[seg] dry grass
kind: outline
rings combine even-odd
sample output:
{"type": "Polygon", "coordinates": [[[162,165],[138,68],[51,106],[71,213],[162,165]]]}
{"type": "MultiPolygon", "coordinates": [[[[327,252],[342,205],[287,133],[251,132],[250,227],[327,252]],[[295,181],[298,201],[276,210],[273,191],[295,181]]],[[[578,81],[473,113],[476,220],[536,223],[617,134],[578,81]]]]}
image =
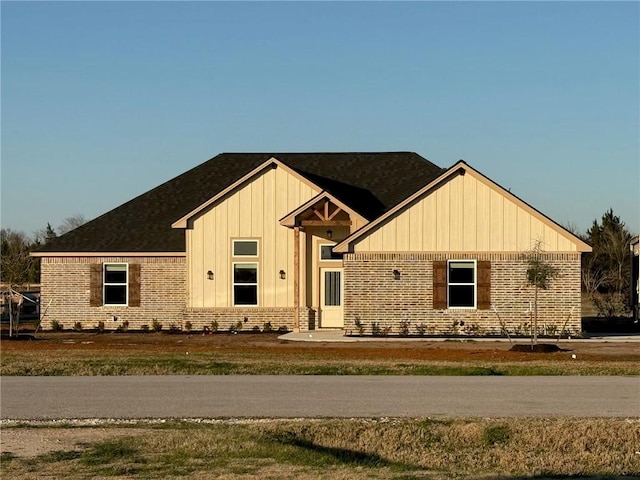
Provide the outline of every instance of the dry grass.
{"type": "Polygon", "coordinates": [[[318,352],[281,356],[268,352],[222,352],[178,354],[172,353],[128,353],[116,355],[92,352],[15,352],[3,352],[0,373],[5,376],[12,375],[157,375],[177,374],[194,375],[256,374],[261,375],[415,375],[640,375],[640,363],[632,361],[573,360],[566,353],[564,361],[539,359],[526,361],[484,360],[422,360],[398,358],[331,358],[318,352]]]}
{"type": "Polygon", "coordinates": [[[4,457],[2,468],[3,478],[111,478],[286,479],[323,478],[331,480],[368,478],[381,479],[414,479],[491,478],[516,479],[532,477],[613,478],[640,474],[640,421],[620,419],[537,419],[484,419],[272,420],[225,422],[202,425],[179,423],[157,428],[146,426],[143,434],[120,436],[116,427],[113,438],[67,451],[58,451],[30,459],[4,457]]]}

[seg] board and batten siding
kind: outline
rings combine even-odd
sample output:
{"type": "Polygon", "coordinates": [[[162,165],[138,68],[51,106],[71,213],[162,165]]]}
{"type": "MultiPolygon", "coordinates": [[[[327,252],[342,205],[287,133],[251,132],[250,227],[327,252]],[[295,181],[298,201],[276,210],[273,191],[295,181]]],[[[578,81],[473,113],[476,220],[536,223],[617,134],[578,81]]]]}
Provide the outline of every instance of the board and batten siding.
{"type": "MultiPolygon", "coordinates": [[[[289,307],[294,305],[294,237],[293,230],[280,225],[279,220],[304,202],[317,195],[319,191],[282,168],[266,170],[242,185],[193,219],[192,228],[186,231],[187,250],[188,308],[232,307],[232,239],[255,239],[259,241],[258,260],[258,307],[289,307]],[[282,280],[279,276],[280,269],[286,271],[286,279],[282,280]],[[214,280],[207,279],[207,273],[210,269],[214,274],[214,280]]],[[[254,262],[252,258],[237,261],[254,262]]]]}
{"type": "Polygon", "coordinates": [[[455,176],[434,190],[414,202],[354,245],[354,252],[406,252],[429,251],[473,251],[492,252],[529,251],[539,239],[542,247],[547,252],[568,252],[577,250],[576,244],[553,227],[538,218],[514,201],[472,174],[455,176]]]}

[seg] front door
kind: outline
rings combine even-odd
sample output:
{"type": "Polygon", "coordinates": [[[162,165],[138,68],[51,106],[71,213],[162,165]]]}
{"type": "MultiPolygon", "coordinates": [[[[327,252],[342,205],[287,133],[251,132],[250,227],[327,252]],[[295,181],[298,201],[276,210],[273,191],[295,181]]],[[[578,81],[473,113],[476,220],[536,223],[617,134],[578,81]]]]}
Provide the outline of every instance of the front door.
{"type": "Polygon", "coordinates": [[[321,268],[320,289],[320,328],[341,328],[344,326],[343,315],[343,268],[321,268]]]}

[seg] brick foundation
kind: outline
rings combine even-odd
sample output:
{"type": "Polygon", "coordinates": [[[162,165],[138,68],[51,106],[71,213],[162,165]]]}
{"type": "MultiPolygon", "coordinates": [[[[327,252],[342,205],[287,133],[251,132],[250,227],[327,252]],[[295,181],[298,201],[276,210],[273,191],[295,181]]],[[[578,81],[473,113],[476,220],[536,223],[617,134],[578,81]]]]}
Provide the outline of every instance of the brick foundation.
{"type": "MultiPolygon", "coordinates": [[[[375,321],[381,329],[390,328],[389,334],[401,333],[401,322],[409,322],[409,332],[415,336],[418,326],[423,326],[425,334],[501,334],[501,319],[510,334],[526,334],[531,327],[530,304],[533,300],[533,291],[526,281],[527,262],[517,253],[358,253],[344,255],[345,297],[345,330],[356,332],[356,318],[365,325],[365,334],[372,334],[372,325],[375,321]],[[491,262],[491,310],[433,309],[433,261],[450,259],[462,259],[487,260],[491,262]],[[400,277],[397,281],[393,274],[394,269],[400,271],[400,277]]],[[[553,281],[548,291],[538,290],[538,329],[551,333],[562,328],[565,323],[568,331],[575,333],[581,331],[581,277],[579,253],[546,253],[544,259],[560,270],[560,276],[553,281]]]]}
{"type": "MultiPolygon", "coordinates": [[[[218,331],[233,329],[240,324],[243,331],[249,331],[257,328],[263,331],[267,321],[273,330],[286,329],[290,331],[294,329],[294,323],[295,309],[291,307],[281,308],[238,308],[187,308],[184,313],[184,322],[191,322],[193,330],[202,330],[206,327],[210,328],[213,322],[217,323],[218,331]]],[[[308,330],[313,316],[313,309],[300,308],[300,330],[308,330]]]]}

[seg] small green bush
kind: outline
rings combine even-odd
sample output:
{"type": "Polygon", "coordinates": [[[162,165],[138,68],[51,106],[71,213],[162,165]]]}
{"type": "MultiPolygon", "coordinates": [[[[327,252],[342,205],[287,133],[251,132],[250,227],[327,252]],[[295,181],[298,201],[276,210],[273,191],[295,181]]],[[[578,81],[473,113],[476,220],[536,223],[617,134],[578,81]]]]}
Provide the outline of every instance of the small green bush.
{"type": "Polygon", "coordinates": [[[400,325],[399,329],[400,335],[404,337],[409,336],[410,331],[409,327],[410,325],[410,321],[406,320],[402,320],[401,322],[400,320],[400,325]]]}
{"type": "Polygon", "coordinates": [[[182,330],[174,323],[170,323],[169,328],[169,333],[174,334],[178,333],[182,330]]]}
{"type": "Polygon", "coordinates": [[[393,327],[389,326],[384,327],[380,326],[379,322],[372,322],[372,328],[371,326],[373,336],[385,337],[389,335],[392,329],[392,328],[393,327]]]}
{"type": "Polygon", "coordinates": [[[217,332],[219,328],[219,324],[218,321],[215,320],[211,322],[211,332],[215,333],[216,332],[217,332]]]}
{"type": "Polygon", "coordinates": [[[63,324],[56,320],[52,320],[51,323],[51,330],[57,332],[62,331],[63,329],[63,324]]]}
{"type": "Polygon", "coordinates": [[[271,322],[265,322],[263,326],[263,332],[268,333],[273,331],[273,326],[272,328],[271,322]]]}
{"type": "Polygon", "coordinates": [[[105,332],[105,322],[103,321],[99,321],[96,328],[97,332],[97,333],[102,334],[105,332]]]}
{"type": "Polygon", "coordinates": [[[188,321],[186,321],[185,324],[184,329],[187,333],[191,332],[192,328],[192,322],[188,321]]]}
{"type": "Polygon", "coordinates": [[[420,323],[415,326],[416,331],[417,335],[421,336],[425,336],[427,330],[427,326],[423,323],[420,323]]]}
{"type": "Polygon", "coordinates": [[[354,322],[359,335],[361,336],[364,334],[365,326],[363,322],[361,321],[359,317],[356,317],[354,322]]]}
{"type": "Polygon", "coordinates": [[[149,332],[150,328],[148,324],[142,324],[141,327],[141,331],[145,333],[149,332]]]}
{"type": "Polygon", "coordinates": [[[162,330],[163,326],[158,320],[154,318],[152,321],[152,328],[154,332],[159,332],[162,330]]]}
{"type": "Polygon", "coordinates": [[[77,332],[82,332],[83,330],[82,324],[80,321],[77,321],[74,323],[73,330],[77,332]]]}

